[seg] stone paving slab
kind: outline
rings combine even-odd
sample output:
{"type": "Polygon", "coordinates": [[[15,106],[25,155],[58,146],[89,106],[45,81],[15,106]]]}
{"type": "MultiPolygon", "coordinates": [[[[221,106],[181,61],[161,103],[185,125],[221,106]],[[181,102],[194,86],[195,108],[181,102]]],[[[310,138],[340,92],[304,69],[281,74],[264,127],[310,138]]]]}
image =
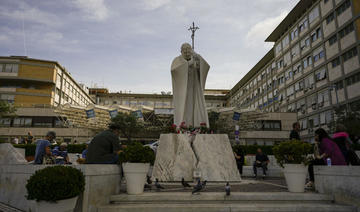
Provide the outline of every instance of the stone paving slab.
{"type": "Polygon", "coordinates": [[[23,211],[9,206],[5,204],[1,203],[0,204],[0,212],[23,212],[23,211]]]}
{"type": "MultiPolygon", "coordinates": [[[[283,192],[287,191],[286,183],[284,178],[271,178],[267,177],[264,179],[260,177],[256,179],[252,178],[243,178],[243,180],[238,182],[234,182],[230,183],[232,192],[283,192]]],[[[160,184],[166,189],[157,190],[153,184],[151,189],[145,189],[145,192],[191,192],[192,188],[183,189],[181,182],[167,182],[160,184]]],[[[220,183],[218,182],[208,182],[204,192],[224,192],[225,182],[220,183]]],[[[121,193],[126,193],[126,185],[127,184],[123,183],[121,189],[121,193]]],[[[195,183],[190,183],[191,187],[195,183]]]]}

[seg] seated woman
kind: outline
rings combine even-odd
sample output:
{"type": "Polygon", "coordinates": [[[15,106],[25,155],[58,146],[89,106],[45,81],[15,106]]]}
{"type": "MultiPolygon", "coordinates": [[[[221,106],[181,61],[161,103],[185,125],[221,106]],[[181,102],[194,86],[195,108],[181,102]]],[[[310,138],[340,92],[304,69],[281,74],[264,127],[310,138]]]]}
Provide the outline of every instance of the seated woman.
{"type": "Polygon", "coordinates": [[[53,156],[57,157],[56,158],[56,164],[70,164],[70,163],[67,150],[67,145],[64,141],[60,146],[55,147],[52,151],[53,156]]]}
{"type": "Polygon", "coordinates": [[[324,129],[320,128],[315,131],[315,139],[314,154],[315,158],[310,164],[308,168],[310,180],[306,187],[311,188],[315,187],[314,186],[314,171],[313,166],[316,165],[325,165],[328,158],[330,158],[331,162],[331,165],[347,165],[347,164],[343,155],[340,149],[337,144],[333,141],[331,139],[327,132],[324,129]]]}

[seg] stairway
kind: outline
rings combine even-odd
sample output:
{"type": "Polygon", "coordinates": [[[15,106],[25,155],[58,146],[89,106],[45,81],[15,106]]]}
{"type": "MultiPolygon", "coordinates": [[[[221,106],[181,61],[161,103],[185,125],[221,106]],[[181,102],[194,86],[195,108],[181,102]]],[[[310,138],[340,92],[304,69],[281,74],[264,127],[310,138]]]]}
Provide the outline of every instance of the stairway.
{"type": "Polygon", "coordinates": [[[206,192],[199,194],[191,195],[190,192],[151,192],[140,195],[129,195],[125,194],[110,196],[110,204],[98,207],[98,212],[157,212],[161,211],[168,212],[240,212],[290,212],[294,211],[309,212],[356,212],[356,207],[346,205],[336,204],[331,196],[314,193],[300,193],[278,192],[234,192],[229,196],[219,192],[206,192]]]}

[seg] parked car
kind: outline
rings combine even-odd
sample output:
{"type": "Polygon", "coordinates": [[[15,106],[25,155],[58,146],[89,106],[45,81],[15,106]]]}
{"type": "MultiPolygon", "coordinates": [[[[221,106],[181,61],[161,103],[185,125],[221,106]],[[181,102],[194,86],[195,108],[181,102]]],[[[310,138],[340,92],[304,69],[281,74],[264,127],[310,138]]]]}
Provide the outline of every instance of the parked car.
{"type": "Polygon", "coordinates": [[[147,146],[153,150],[155,154],[156,154],[156,153],[159,143],[160,142],[157,141],[153,142],[154,143],[143,145],[146,146],[147,146]]]}

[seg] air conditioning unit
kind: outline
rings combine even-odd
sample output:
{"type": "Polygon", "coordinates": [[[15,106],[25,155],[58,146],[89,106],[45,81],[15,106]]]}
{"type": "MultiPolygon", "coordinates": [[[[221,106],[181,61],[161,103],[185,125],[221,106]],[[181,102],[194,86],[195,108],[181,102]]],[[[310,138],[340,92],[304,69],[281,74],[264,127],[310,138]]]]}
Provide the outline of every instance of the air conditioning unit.
{"type": "Polygon", "coordinates": [[[323,107],[324,106],[324,102],[322,102],[318,103],[319,108],[320,107],[323,107]]]}
{"type": "Polygon", "coordinates": [[[313,104],[312,107],[313,110],[316,110],[316,104],[313,104]]]}

